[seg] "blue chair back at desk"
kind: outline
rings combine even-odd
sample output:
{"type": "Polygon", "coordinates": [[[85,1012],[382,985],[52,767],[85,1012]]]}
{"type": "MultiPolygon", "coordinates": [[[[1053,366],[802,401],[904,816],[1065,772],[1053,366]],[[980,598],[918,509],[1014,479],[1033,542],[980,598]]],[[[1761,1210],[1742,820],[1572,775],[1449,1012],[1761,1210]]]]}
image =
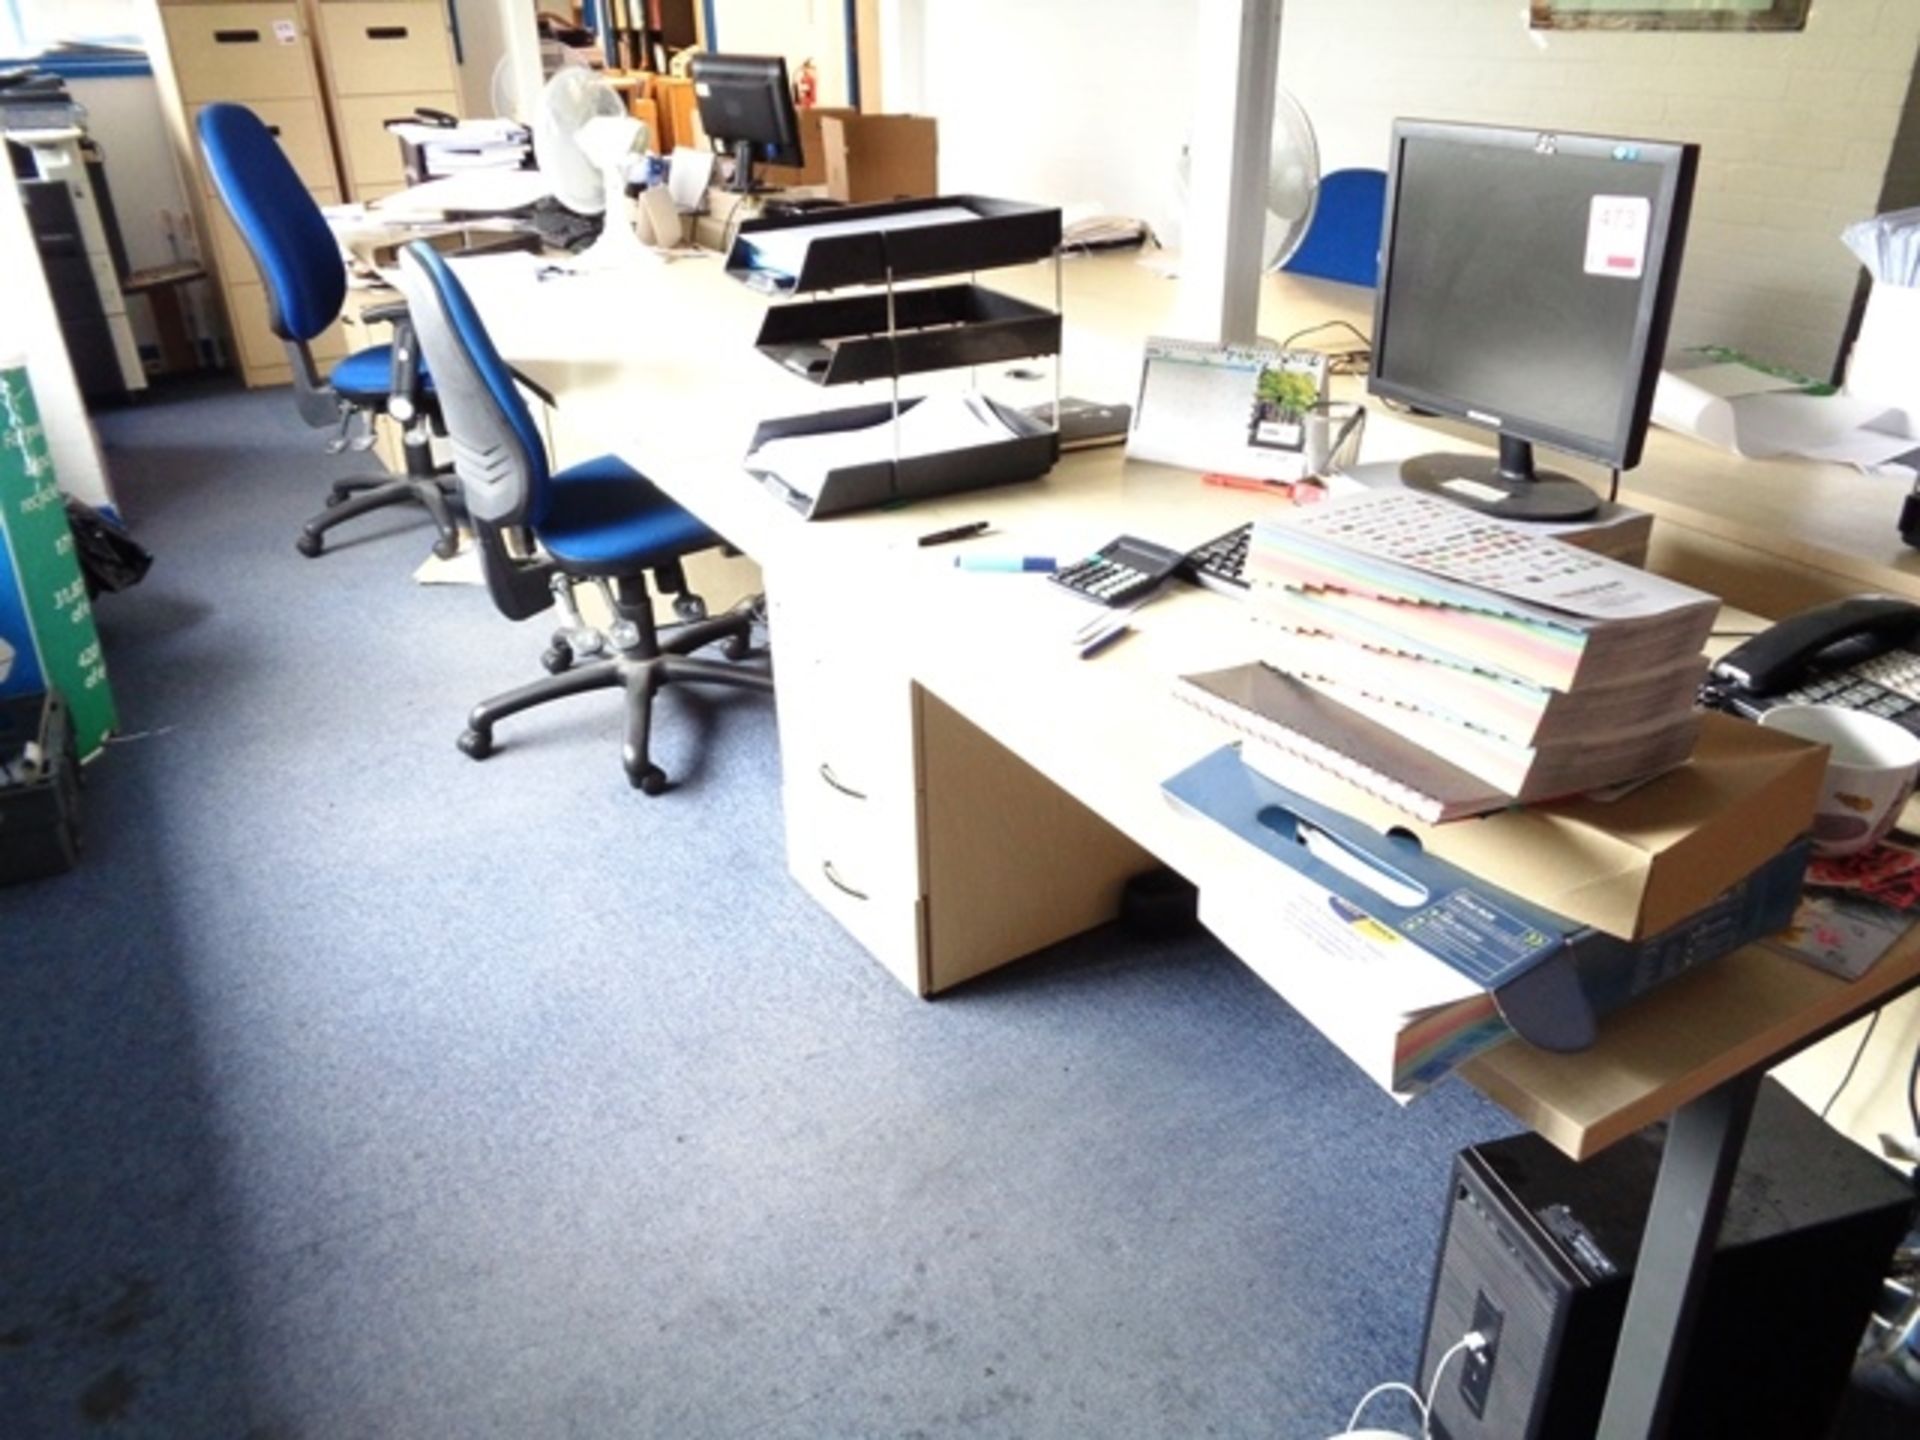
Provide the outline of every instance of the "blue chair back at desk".
{"type": "Polygon", "coordinates": [[[296,547],[310,557],[321,553],[324,532],[361,514],[395,504],[416,503],[428,511],[439,532],[435,553],[450,557],[459,541],[450,503],[452,482],[435,474],[431,455],[432,381],[417,359],[403,305],[367,310],[364,319],[393,323],[394,343],[356,351],[322,377],[310,344],[338,319],[347,294],[347,276],[338,245],[320,209],[265,122],[247,107],[222,101],[203,108],[195,122],[210,179],[259,272],[267,303],[270,329],[285,343],[301,416],[315,428],[341,427],[333,450],[349,449],[352,424],[384,413],[402,426],[407,475],[335,482],[324,511],[306,524],[296,547]]]}
{"type": "Polygon", "coordinates": [[[666,684],[692,682],[762,690],[772,688],[766,667],[739,663],[751,658],[752,609],[739,609],[712,619],[686,587],[681,558],[722,544],[720,538],[631,467],[610,454],[554,472],[517,377],[490,337],[468,293],[443,256],[419,241],[401,252],[400,277],[437,390],[491,597],[503,616],[519,621],[559,604],[566,619],[543,659],[549,676],[474,706],[459,744],[464,753],[481,760],[492,753],[494,725],[508,716],[567,695],[603,688],[625,688],[628,724],[622,759],[631,784],[649,794],[662,793],[668,780],[648,755],[652,697],[666,684]],[[576,582],[598,586],[616,619],[602,629],[583,624],[571,593],[576,582]],[[648,575],[684,622],[661,633],[654,620],[648,575]],[[730,664],[719,664],[691,653],[717,641],[730,664]]]}
{"type": "Polygon", "coordinates": [[[1280,267],[1283,271],[1372,287],[1377,285],[1387,183],[1385,171],[1359,168],[1333,171],[1321,179],[1313,220],[1298,250],[1280,267]]]}

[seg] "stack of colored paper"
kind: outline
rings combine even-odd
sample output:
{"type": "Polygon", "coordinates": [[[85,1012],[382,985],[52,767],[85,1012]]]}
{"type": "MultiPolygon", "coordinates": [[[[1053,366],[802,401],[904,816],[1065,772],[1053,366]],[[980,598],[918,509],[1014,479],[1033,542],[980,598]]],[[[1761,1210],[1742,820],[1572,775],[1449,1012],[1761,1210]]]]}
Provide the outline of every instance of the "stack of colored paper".
{"type": "MultiPolygon", "coordinates": [[[[1332,767],[1424,816],[1466,814],[1633,782],[1682,762],[1692,749],[1699,723],[1692,702],[1705,665],[1700,655],[1718,605],[1711,596],[1436,498],[1384,490],[1288,512],[1256,525],[1247,567],[1267,665],[1338,704],[1368,753],[1332,767]],[[1436,759],[1479,782],[1478,794],[1433,795],[1436,759]]],[[[1284,717],[1247,750],[1249,763],[1278,766],[1277,778],[1303,761],[1324,766],[1347,749],[1322,707],[1310,744],[1292,743],[1284,717]]]]}

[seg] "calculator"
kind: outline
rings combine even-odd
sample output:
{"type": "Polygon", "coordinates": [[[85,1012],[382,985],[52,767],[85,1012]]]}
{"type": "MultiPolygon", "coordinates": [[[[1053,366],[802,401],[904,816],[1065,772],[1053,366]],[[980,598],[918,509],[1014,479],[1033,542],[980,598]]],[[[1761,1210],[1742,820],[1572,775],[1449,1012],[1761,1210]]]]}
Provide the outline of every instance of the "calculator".
{"type": "Polygon", "coordinates": [[[1056,582],[1085,597],[1110,606],[1122,606],[1144,598],[1184,562],[1185,553],[1129,536],[1120,536],[1101,549],[1097,554],[1059,569],[1050,577],[1056,582]]]}

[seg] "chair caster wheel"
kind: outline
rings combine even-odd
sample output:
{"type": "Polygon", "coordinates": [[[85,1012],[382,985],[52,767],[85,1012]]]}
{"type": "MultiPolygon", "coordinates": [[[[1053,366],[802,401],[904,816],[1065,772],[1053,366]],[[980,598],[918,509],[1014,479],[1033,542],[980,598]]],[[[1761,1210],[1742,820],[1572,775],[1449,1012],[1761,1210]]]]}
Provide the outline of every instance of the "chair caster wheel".
{"type": "Polygon", "coordinates": [[[432,545],[432,552],[435,557],[442,560],[451,560],[459,552],[459,536],[454,534],[440,536],[432,545]]]}
{"type": "Polygon", "coordinates": [[[541,655],[541,664],[549,674],[560,675],[572,667],[575,657],[571,647],[564,642],[557,641],[541,655]]]}
{"type": "Polygon", "coordinates": [[[308,559],[317,557],[323,552],[324,542],[320,534],[303,532],[296,542],[296,550],[308,559]]]}
{"type": "Polygon", "coordinates": [[[746,632],[727,636],[722,643],[721,652],[724,658],[732,662],[739,662],[747,659],[751,652],[751,637],[746,632]]]}
{"type": "Polygon", "coordinates": [[[493,752],[493,744],[490,734],[469,729],[462,733],[457,742],[460,751],[476,761],[488,758],[493,752]]]}
{"type": "Polygon", "coordinates": [[[635,788],[650,796],[662,795],[668,787],[668,779],[664,771],[656,766],[648,764],[636,772],[629,771],[630,784],[635,788]]]}

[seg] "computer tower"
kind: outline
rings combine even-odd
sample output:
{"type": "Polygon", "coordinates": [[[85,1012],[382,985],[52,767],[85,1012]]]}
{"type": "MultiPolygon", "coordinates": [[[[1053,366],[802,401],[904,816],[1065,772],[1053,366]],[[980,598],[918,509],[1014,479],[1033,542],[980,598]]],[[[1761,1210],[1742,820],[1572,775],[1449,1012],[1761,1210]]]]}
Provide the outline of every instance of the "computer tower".
{"type": "MultiPolygon", "coordinates": [[[[1484,1355],[1454,1357],[1434,1399],[1432,1434],[1445,1440],[1589,1440],[1595,1433],[1665,1135],[1657,1126],[1577,1164],[1531,1133],[1470,1148],[1456,1156],[1448,1217],[1432,1290],[1419,1381],[1424,1388],[1445,1351],[1472,1328],[1493,1340],[1484,1355]]],[[[1909,1227],[1915,1196],[1908,1182],[1830,1128],[1771,1080],[1763,1084],[1728,1204],[1670,1433],[1679,1436],[1819,1437],[1825,1434],[1894,1248],[1909,1227]]]]}

